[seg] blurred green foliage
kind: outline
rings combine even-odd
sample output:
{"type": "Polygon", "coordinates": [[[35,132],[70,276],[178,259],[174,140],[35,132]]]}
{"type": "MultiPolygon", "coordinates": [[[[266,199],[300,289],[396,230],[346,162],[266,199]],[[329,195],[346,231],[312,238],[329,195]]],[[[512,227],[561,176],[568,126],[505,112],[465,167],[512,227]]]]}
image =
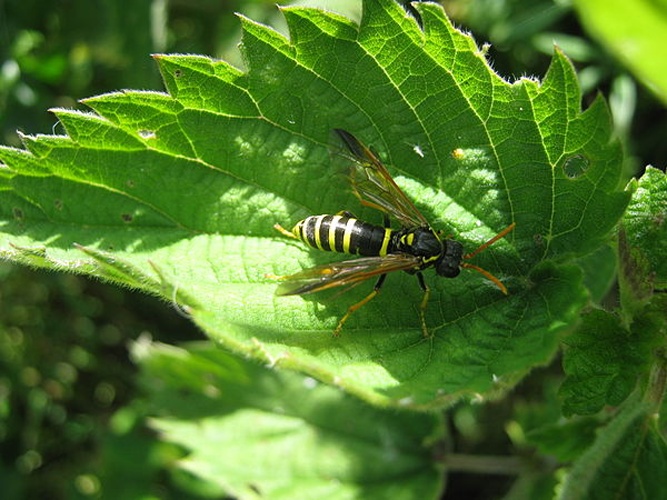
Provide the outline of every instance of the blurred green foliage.
{"type": "MultiPolygon", "coordinates": [[[[0,268],[0,479],[4,498],[92,498],[98,496],[102,483],[108,498],[196,498],[210,495],[203,486],[185,475],[167,477],[164,471],[182,452],[155,439],[143,424],[134,367],[128,357],[127,342],[146,332],[167,342],[198,338],[196,329],[167,305],[148,297],[74,276],[39,273],[2,264],[0,268]]],[[[260,22],[273,22],[279,17],[272,0],[232,1],[201,0],[189,2],[111,0],[52,2],[33,0],[6,0],[0,4],[0,142],[20,146],[17,130],[27,133],[58,133],[49,107],[77,107],[77,99],[123,88],[161,89],[158,72],[149,54],[156,52],[209,53],[242,65],[235,48],[241,28],[231,12],[240,11],[260,22]]],[[[479,43],[490,42],[490,58],[499,73],[509,79],[527,74],[543,76],[555,41],[577,65],[580,81],[589,101],[600,91],[607,95],[617,128],[634,160],[627,168],[632,175],[649,163],[663,168],[667,145],[662,136],[667,124],[663,106],[614,59],[606,47],[591,39],[582,29],[568,1],[540,0],[529,5],[519,0],[454,0],[445,6],[456,23],[474,32],[479,43]]],[[[550,372],[538,371],[517,390],[512,402],[481,408],[462,407],[451,414],[459,450],[502,453],[513,446],[525,446],[524,430],[530,430],[532,416],[544,424],[544,412],[558,408],[552,397],[537,409],[530,402],[540,398],[546,372],[550,389],[556,385],[550,372]]],[[[451,477],[448,494],[453,498],[506,483],[505,479],[480,485],[478,479],[451,477]]]]}
{"type": "MultiPolygon", "coordinates": [[[[46,274],[2,264],[0,268],[0,384],[0,475],[5,492],[14,491],[8,498],[59,498],[75,484],[86,490],[84,471],[100,472],[95,464],[102,460],[113,461],[104,450],[129,434],[136,433],[130,410],[125,410],[125,425],[113,415],[118,409],[131,402],[136,393],[134,378],[136,370],[127,355],[127,341],[140,335],[155,334],[175,341],[196,338],[200,335],[189,323],[163,304],[141,294],[129,292],[71,275],[46,274]],[[115,425],[109,425],[112,418],[117,420],[115,425]]],[[[134,436],[120,456],[152,447],[134,436]]]]}

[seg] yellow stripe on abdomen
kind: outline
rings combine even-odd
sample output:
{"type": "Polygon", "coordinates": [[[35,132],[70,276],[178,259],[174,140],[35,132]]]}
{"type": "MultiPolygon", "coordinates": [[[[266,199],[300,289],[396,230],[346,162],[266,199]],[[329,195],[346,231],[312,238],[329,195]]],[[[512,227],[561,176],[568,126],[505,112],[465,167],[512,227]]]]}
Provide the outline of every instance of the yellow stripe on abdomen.
{"type": "Polygon", "coordinates": [[[343,238],[343,244],[342,251],[346,253],[350,253],[350,247],[351,237],[355,226],[358,220],[351,218],[347,221],[343,238]]]}

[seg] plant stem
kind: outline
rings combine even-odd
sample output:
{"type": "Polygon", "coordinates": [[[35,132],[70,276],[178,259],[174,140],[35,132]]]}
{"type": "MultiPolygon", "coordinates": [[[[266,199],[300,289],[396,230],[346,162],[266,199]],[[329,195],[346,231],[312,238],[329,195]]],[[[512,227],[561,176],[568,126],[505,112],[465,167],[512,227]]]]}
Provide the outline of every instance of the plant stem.
{"type": "MultiPolygon", "coordinates": [[[[524,458],[508,456],[471,455],[463,454],[449,453],[444,457],[443,464],[449,472],[460,472],[484,474],[505,475],[518,475],[525,470],[527,466],[530,466],[524,458]]],[[[542,460],[541,467],[552,469],[557,465],[546,460],[542,460]]]]}

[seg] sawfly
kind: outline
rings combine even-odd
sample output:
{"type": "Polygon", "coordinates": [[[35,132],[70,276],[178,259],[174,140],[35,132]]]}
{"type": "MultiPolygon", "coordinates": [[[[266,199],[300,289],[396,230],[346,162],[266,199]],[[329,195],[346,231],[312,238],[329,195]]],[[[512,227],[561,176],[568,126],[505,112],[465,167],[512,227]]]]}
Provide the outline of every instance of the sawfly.
{"type": "Polygon", "coordinates": [[[350,212],[342,211],[336,214],[312,215],[298,222],[289,231],[278,224],[274,226],[281,234],[302,241],[314,249],[355,255],[359,258],[312,267],[288,276],[273,277],[282,280],[276,292],[278,296],[303,295],[343,286],[353,286],[371,278],[378,277],[373,290],[362,300],[350,306],[335,328],[334,335],[339,335],[343,326],[352,314],[373,299],[379,292],[388,273],[403,271],[415,275],[424,294],[419,310],[423,335],[429,335],[424,316],[430,293],[421,271],[433,267],[439,276],[450,278],[458,276],[462,268],[475,270],[494,283],[504,295],[508,293],[504,284],[489,272],[467,261],[512,231],[516,227],[513,223],[472,252],[466,254],[461,243],[451,239],[442,238],[399,187],[374,152],[364,145],[353,134],[341,129],[334,130],[347,149],[352,164],[350,176],[353,192],[363,205],[383,212],[384,225],[381,226],[357,219],[350,212]],[[390,228],[390,216],[400,224],[400,229],[390,228]]]}

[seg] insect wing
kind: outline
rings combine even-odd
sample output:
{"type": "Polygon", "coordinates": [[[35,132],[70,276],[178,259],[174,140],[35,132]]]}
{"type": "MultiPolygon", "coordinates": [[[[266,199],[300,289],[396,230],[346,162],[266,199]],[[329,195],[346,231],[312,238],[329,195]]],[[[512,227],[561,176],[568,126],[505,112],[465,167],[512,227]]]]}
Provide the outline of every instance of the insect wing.
{"type": "Polygon", "coordinates": [[[379,275],[402,270],[408,271],[418,267],[419,261],[417,257],[407,254],[391,254],[383,257],[367,257],[322,265],[307,269],[284,278],[284,282],[280,284],[276,292],[278,296],[293,295],[301,295],[320,291],[340,286],[353,285],[379,275]]]}
{"type": "Polygon", "coordinates": [[[351,158],[354,162],[351,174],[351,180],[355,194],[360,200],[362,204],[385,212],[395,217],[403,227],[420,227],[429,225],[425,218],[397,185],[385,167],[373,152],[347,131],[340,129],[335,129],[336,134],[340,137],[351,154],[351,158]]]}

